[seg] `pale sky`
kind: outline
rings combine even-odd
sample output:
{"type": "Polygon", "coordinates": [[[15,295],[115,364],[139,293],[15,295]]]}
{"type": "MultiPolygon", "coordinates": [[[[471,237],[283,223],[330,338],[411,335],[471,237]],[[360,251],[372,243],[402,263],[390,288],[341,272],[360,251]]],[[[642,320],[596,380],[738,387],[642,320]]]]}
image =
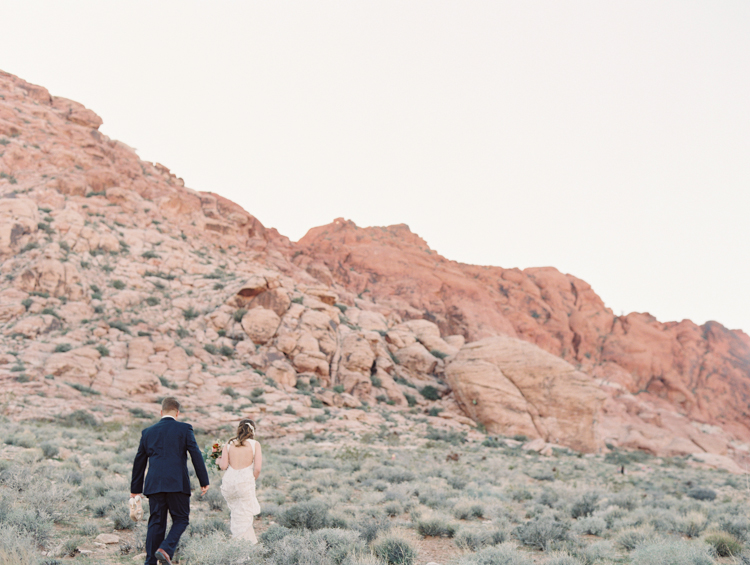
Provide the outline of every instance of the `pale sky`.
{"type": "Polygon", "coordinates": [[[313,227],[343,216],[362,226],[406,223],[442,255],[462,262],[510,267],[552,266],[586,280],[616,314],[646,310],[661,320],[715,321],[750,332],[750,3],[744,1],[607,2],[503,1],[254,2],[1,0],[0,68],[88,106],[104,119],[103,132],[136,148],[142,158],[165,164],[191,188],[216,192],[237,202],[265,224],[296,240],[313,227]]]}

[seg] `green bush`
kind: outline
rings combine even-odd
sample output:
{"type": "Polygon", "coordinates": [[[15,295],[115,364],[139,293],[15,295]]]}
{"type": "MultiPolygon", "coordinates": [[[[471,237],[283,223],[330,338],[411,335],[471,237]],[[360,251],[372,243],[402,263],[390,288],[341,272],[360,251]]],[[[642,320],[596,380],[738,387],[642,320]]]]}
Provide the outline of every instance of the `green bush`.
{"type": "Polygon", "coordinates": [[[586,517],[592,515],[596,510],[598,505],[599,497],[598,493],[594,492],[586,492],[574,502],[571,508],[571,516],[574,518],[586,517]]]}
{"type": "Polygon", "coordinates": [[[36,541],[29,535],[25,532],[11,525],[5,524],[0,524],[0,564],[5,565],[36,565],[40,562],[36,547],[36,541]]]}
{"type": "Polygon", "coordinates": [[[222,345],[219,349],[218,351],[220,355],[224,357],[231,358],[235,355],[235,350],[231,347],[226,345],[222,345]]]}
{"type": "Polygon", "coordinates": [[[690,542],[679,540],[658,540],[639,545],[633,552],[631,556],[632,565],[713,565],[714,561],[710,554],[708,546],[699,542],[690,542]]]}
{"type": "Polygon", "coordinates": [[[40,446],[44,457],[49,459],[57,457],[59,454],[59,448],[54,444],[50,442],[43,442],[40,446]]]}
{"type": "Polygon", "coordinates": [[[239,308],[233,313],[233,317],[234,321],[239,323],[247,312],[248,310],[244,308],[239,308]]]}
{"type": "Polygon", "coordinates": [[[180,563],[184,560],[186,564],[193,565],[250,565],[263,562],[263,548],[258,545],[251,545],[245,540],[228,537],[222,532],[217,531],[204,536],[185,536],[185,541],[180,544],[180,563]]]}
{"type": "Polygon", "coordinates": [[[290,528],[317,530],[327,527],[329,521],[328,508],[322,501],[316,500],[305,501],[291,506],[283,511],[278,518],[278,522],[283,526],[290,528]]]}
{"type": "Polygon", "coordinates": [[[427,385],[421,389],[420,392],[425,399],[433,401],[436,401],[440,399],[440,394],[438,389],[431,385],[427,385]]]}
{"type": "Polygon", "coordinates": [[[117,290],[122,290],[126,288],[126,284],[122,281],[118,279],[116,279],[110,282],[110,286],[116,289],[117,290]]]}
{"type": "Polygon", "coordinates": [[[717,495],[715,491],[709,488],[695,487],[688,490],[686,494],[690,497],[697,500],[706,501],[713,501],[717,495]]]}
{"type": "Polygon", "coordinates": [[[705,542],[714,548],[718,556],[723,557],[731,557],[737,555],[739,555],[742,550],[742,545],[738,540],[728,533],[720,531],[707,534],[704,538],[705,542]]]}
{"type": "Polygon", "coordinates": [[[653,539],[654,533],[650,530],[642,528],[633,528],[622,531],[616,538],[616,544],[623,549],[627,551],[632,551],[637,547],[653,539]]]}
{"type": "Polygon", "coordinates": [[[402,538],[394,536],[387,536],[377,541],[373,546],[373,550],[377,557],[389,565],[413,565],[417,557],[417,550],[406,540],[402,538]]]}
{"type": "Polygon", "coordinates": [[[497,545],[507,540],[507,534],[503,531],[498,529],[490,530],[474,528],[470,529],[461,529],[455,538],[455,542],[456,546],[462,549],[475,552],[485,547],[497,545]]]}
{"type": "Polygon", "coordinates": [[[475,553],[466,554],[458,560],[457,565],[533,565],[534,562],[530,556],[517,550],[511,543],[505,543],[494,547],[486,547],[475,553]]]}
{"type": "Polygon", "coordinates": [[[456,525],[449,523],[447,519],[437,516],[418,519],[415,523],[415,528],[418,534],[424,537],[442,537],[453,538],[456,532],[456,525]]]}
{"type": "Polygon", "coordinates": [[[100,353],[101,357],[105,357],[109,356],[110,352],[108,348],[105,346],[100,344],[95,347],[96,350],[100,353]]]}
{"type": "Polygon", "coordinates": [[[552,542],[563,541],[568,539],[568,532],[569,528],[568,524],[556,521],[550,518],[540,518],[525,523],[515,528],[513,534],[522,544],[528,546],[546,550],[552,542]]]}
{"type": "Polygon", "coordinates": [[[200,313],[193,308],[194,307],[189,307],[189,308],[182,311],[185,320],[189,321],[199,317],[200,313]]]}

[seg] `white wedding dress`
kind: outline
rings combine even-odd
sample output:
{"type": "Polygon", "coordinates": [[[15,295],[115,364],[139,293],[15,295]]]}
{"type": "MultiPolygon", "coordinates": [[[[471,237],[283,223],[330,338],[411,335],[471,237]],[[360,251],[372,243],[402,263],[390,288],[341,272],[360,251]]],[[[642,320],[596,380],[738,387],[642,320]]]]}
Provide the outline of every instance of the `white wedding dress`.
{"type": "Polygon", "coordinates": [[[261,510],[256,495],[256,487],[254,475],[254,463],[256,440],[247,439],[251,446],[253,455],[253,462],[248,466],[238,470],[229,465],[224,475],[221,486],[221,491],[230,510],[230,529],[233,538],[246,539],[253,544],[258,544],[254,530],[253,523],[254,516],[260,514],[261,510]]]}

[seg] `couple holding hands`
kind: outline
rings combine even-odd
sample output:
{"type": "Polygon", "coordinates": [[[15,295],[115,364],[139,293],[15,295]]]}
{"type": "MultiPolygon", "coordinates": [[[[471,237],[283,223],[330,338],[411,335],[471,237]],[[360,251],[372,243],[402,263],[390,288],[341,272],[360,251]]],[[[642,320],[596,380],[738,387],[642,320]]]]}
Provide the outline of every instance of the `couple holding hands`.
{"type": "MultiPolygon", "coordinates": [[[[170,564],[181,535],[189,524],[190,502],[190,483],[187,466],[187,457],[189,453],[203,495],[210,489],[207,470],[190,424],[179,422],[180,404],[175,397],[167,397],[162,402],[160,422],[143,430],[133,466],[131,486],[131,499],[141,495],[148,497],[150,513],[146,541],[146,565],[155,565],[160,562],[170,564]],[[166,533],[167,513],[172,517],[172,527],[166,533]]],[[[261,512],[255,491],[255,482],[261,472],[262,450],[255,438],[255,422],[244,418],[239,424],[236,436],[225,445],[217,462],[221,470],[226,470],[221,487],[221,491],[231,512],[230,527],[233,538],[247,539],[251,543],[257,543],[253,525],[253,517],[261,512]]]]}

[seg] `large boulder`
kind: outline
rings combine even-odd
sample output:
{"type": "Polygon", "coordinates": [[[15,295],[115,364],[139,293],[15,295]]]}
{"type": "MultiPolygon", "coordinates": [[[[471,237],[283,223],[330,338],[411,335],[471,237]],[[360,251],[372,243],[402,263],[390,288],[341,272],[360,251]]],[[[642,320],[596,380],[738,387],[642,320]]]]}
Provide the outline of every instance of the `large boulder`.
{"type": "Polygon", "coordinates": [[[241,323],[243,328],[252,341],[257,344],[264,344],[274,336],[279,326],[281,320],[277,314],[273,311],[262,308],[254,308],[246,313],[243,317],[241,323]]]}
{"type": "Polygon", "coordinates": [[[495,336],[465,345],[445,369],[446,379],[454,391],[456,399],[465,412],[476,421],[481,422],[490,432],[505,435],[521,434],[588,452],[601,448],[601,442],[595,431],[605,396],[590,377],[576,370],[572,365],[532,344],[508,336],[495,336]]]}

